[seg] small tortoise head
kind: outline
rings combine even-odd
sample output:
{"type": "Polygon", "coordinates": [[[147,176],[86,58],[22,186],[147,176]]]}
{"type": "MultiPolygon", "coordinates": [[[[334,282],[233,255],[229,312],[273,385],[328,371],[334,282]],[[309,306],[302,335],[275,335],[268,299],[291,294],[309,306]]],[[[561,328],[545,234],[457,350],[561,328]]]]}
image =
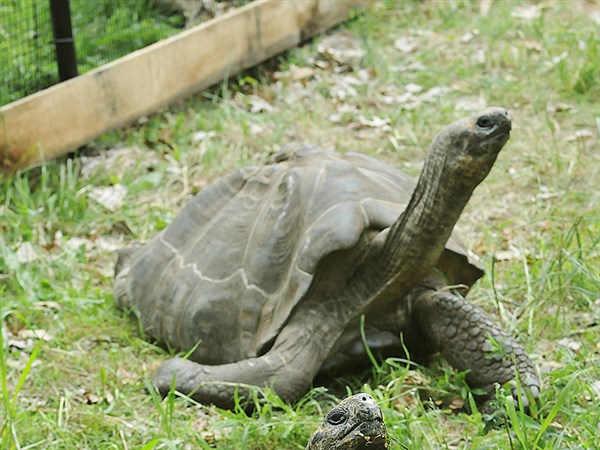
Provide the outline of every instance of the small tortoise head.
{"type": "Polygon", "coordinates": [[[455,122],[443,128],[433,140],[430,150],[435,153],[439,153],[439,158],[433,159],[447,165],[448,169],[456,168],[457,176],[467,178],[475,177],[478,183],[486,176],[500,151],[509,138],[511,129],[511,118],[509,112],[503,108],[495,107],[486,109],[472,116],[455,122]]]}
{"type": "Polygon", "coordinates": [[[381,410],[375,401],[370,395],[362,393],[348,398],[342,401],[329,412],[320,428],[315,431],[308,444],[307,450],[384,450],[389,449],[386,429],[381,410]]]}

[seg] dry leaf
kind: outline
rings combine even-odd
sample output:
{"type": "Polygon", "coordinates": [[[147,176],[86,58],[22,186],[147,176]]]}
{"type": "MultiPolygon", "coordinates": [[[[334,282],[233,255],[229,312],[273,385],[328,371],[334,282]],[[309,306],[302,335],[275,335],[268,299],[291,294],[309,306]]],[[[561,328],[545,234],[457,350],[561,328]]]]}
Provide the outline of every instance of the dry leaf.
{"type": "Polygon", "coordinates": [[[543,5],[539,4],[532,4],[530,5],[518,6],[510,13],[513,18],[521,19],[527,21],[532,21],[541,17],[543,5]]]}
{"type": "Polygon", "coordinates": [[[343,118],[343,114],[339,113],[333,113],[328,116],[328,120],[335,124],[337,124],[341,123],[343,118]]]}
{"type": "Polygon", "coordinates": [[[475,36],[479,35],[479,30],[477,29],[475,29],[471,31],[466,33],[460,37],[459,41],[462,43],[467,43],[471,41],[475,36]]]}
{"type": "Polygon", "coordinates": [[[299,81],[306,80],[314,76],[315,72],[314,68],[306,67],[300,67],[296,65],[292,64],[290,67],[289,72],[291,79],[295,81],[299,81]]]}
{"type": "Polygon", "coordinates": [[[251,135],[259,135],[264,133],[265,132],[265,128],[262,126],[258,124],[254,123],[250,123],[249,126],[249,131],[251,135]]]}
{"type": "Polygon", "coordinates": [[[594,135],[593,131],[589,129],[585,128],[586,129],[581,129],[576,131],[572,134],[566,137],[566,141],[570,142],[578,140],[584,140],[590,138],[592,138],[594,135]]]}
{"type": "Polygon", "coordinates": [[[485,64],[486,60],[486,49],[482,48],[479,48],[472,54],[471,59],[474,64],[485,64]]]}
{"type": "Polygon", "coordinates": [[[427,102],[433,102],[439,97],[447,93],[452,91],[452,89],[448,87],[440,86],[436,86],[431,88],[427,91],[419,96],[419,100],[427,102]]]}
{"type": "Polygon", "coordinates": [[[559,197],[565,193],[564,191],[552,192],[547,191],[545,192],[539,193],[535,195],[536,200],[546,200],[559,197]]]}
{"type": "Polygon", "coordinates": [[[112,404],[115,400],[114,396],[113,395],[110,391],[106,391],[104,396],[105,400],[108,404],[112,404]]]}
{"type": "Polygon", "coordinates": [[[455,411],[463,409],[464,405],[464,400],[461,398],[452,398],[449,403],[448,405],[451,410],[455,411]]]}
{"type": "Polygon", "coordinates": [[[385,118],[381,118],[377,116],[373,116],[370,120],[364,117],[359,118],[359,122],[360,126],[372,128],[380,129],[384,131],[388,131],[392,129],[389,125],[391,119],[385,118]]]}
{"type": "Polygon", "coordinates": [[[429,384],[429,380],[420,372],[413,370],[409,370],[406,374],[403,381],[404,384],[414,386],[423,386],[429,384]]]}
{"type": "Polygon", "coordinates": [[[141,375],[127,370],[122,368],[117,368],[117,378],[122,384],[127,385],[133,385],[137,383],[140,379],[141,375]]]}
{"type": "Polygon", "coordinates": [[[401,36],[394,41],[394,48],[404,53],[411,53],[418,48],[418,42],[415,38],[408,36],[401,36]]]}
{"type": "Polygon", "coordinates": [[[84,246],[86,251],[88,251],[92,248],[93,244],[91,240],[83,238],[77,237],[72,237],[67,240],[65,244],[66,247],[71,249],[73,250],[77,250],[82,246],[84,246]]]}
{"type": "Polygon", "coordinates": [[[82,179],[90,179],[94,174],[103,171],[109,171],[118,178],[120,178],[140,161],[147,167],[154,165],[159,158],[159,156],[153,152],[145,152],[138,148],[124,147],[120,148],[111,149],[96,156],[81,156],[80,159],[82,165],[81,169],[82,179]]]}
{"type": "Polygon", "coordinates": [[[30,242],[23,242],[19,247],[16,252],[17,260],[21,263],[27,263],[37,260],[38,256],[34,248],[30,242]]]}
{"type": "MultiPolygon", "coordinates": [[[[7,366],[18,371],[22,371],[28,365],[29,359],[27,356],[18,360],[13,358],[6,358],[6,364],[7,366]]],[[[40,360],[37,359],[32,362],[31,368],[40,366],[42,364],[40,360]]],[[[10,341],[9,344],[10,346],[10,341]]]]}
{"type": "Polygon", "coordinates": [[[543,373],[554,372],[552,371],[563,369],[566,367],[566,364],[561,362],[555,361],[551,360],[553,361],[544,361],[539,364],[540,370],[543,373]]]}
{"type": "Polygon", "coordinates": [[[423,89],[424,88],[420,85],[413,83],[408,83],[405,87],[406,92],[413,94],[415,94],[422,91],[423,89]]]}
{"type": "Polygon", "coordinates": [[[57,302],[53,301],[39,301],[33,306],[37,309],[49,309],[58,310],[62,309],[63,306],[57,302]]]}
{"type": "Polygon", "coordinates": [[[519,252],[515,249],[510,249],[508,250],[502,250],[495,252],[493,256],[496,261],[506,261],[518,259],[520,258],[520,256],[519,252]]]}
{"type": "Polygon", "coordinates": [[[44,248],[47,250],[50,250],[54,248],[60,248],[62,243],[62,239],[63,235],[61,231],[60,230],[55,232],[54,236],[52,241],[44,244],[44,248]]]}
{"type": "Polygon", "coordinates": [[[20,339],[16,339],[10,338],[7,341],[9,347],[14,348],[18,350],[24,350],[30,347],[30,343],[20,339]]]}
{"type": "Polygon", "coordinates": [[[207,444],[211,445],[216,444],[216,442],[222,439],[222,436],[220,432],[216,430],[212,431],[202,431],[200,434],[202,438],[207,444]]]}
{"type": "Polygon", "coordinates": [[[411,389],[402,395],[398,397],[394,400],[394,406],[396,410],[404,411],[408,411],[415,410],[419,405],[419,401],[416,394],[416,389],[411,389]]]}
{"type": "Polygon", "coordinates": [[[191,138],[192,142],[196,144],[198,143],[216,136],[216,132],[214,131],[199,131],[195,133],[193,133],[191,138]]]}
{"type": "Polygon", "coordinates": [[[332,97],[342,101],[346,100],[348,98],[355,97],[359,94],[353,86],[353,84],[362,84],[358,80],[352,77],[341,77],[337,76],[332,79],[333,83],[330,89],[330,94],[332,97]],[[358,82],[356,83],[352,82],[355,80],[358,82]]]}
{"type": "Polygon", "coordinates": [[[99,237],[92,242],[92,248],[94,248],[105,251],[109,252],[113,252],[119,249],[123,246],[123,242],[119,240],[114,238],[99,237]]]}
{"type": "Polygon", "coordinates": [[[410,63],[406,65],[394,65],[390,67],[390,71],[395,72],[417,72],[424,71],[426,68],[424,64],[418,61],[415,61],[410,63]]]}
{"type": "Polygon", "coordinates": [[[338,32],[323,38],[321,42],[317,46],[317,51],[328,59],[333,61],[339,65],[351,68],[357,67],[360,63],[365,54],[361,41],[354,36],[347,32],[338,32]]]}
{"type": "Polygon", "coordinates": [[[101,402],[102,400],[100,397],[94,394],[89,391],[85,391],[82,395],[82,397],[83,403],[90,404],[97,404],[101,402]]]}
{"type": "Polygon", "coordinates": [[[552,113],[556,113],[573,111],[574,110],[574,106],[566,103],[559,103],[561,102],[553,104],[549,103],[547,106],[547,112],[552,113]]]}
{"type": "Polygon", "coordinates": [[[541,44],[537,41],[529,39],[527,39],[522,41],[522,45],[527,49],[532,50],[538,52],[542,52],[543,48],[541,44]]]}
{"type": "Polygon", "coordinates": [[[594,394],[595,394],[596,398],[600,398],[600,380],[597,380],[593,382],[592,383],[590,386],[591,389],[594,394]]]}
{"type": "Polygon", "coordinates": [[[580,350],[582,345],[581,342],[568,338],[563,338],[556,343],[559,345],[567,348],[575,353],[579,353],[580,350]]]}
{"type": "Polygon", "coordinates": [[[116,184],[112,186],[100,187],[93,187],[88,193],[88,197],[100,204],[102,206],[110,211],[116,211],[123,205],[125,196],[127,192],[126,187],[120,184],[116,184]]]}
{"type": "Polygon", "coordinates": [[[46,342],[50,341],[55,338],[45,330],[41,329],[31,330],[27,329],[19,330],[18,337],[25,339],[35,339],[42,340],[46,342]]]}
{"type": "Polygon", "coordinates": [[[250,95],[245,97],[248,101],[250,106],[250,113],[270,112],[274,109],[272,105],[268,101],[261,97],[256,95],[250,95]]]}

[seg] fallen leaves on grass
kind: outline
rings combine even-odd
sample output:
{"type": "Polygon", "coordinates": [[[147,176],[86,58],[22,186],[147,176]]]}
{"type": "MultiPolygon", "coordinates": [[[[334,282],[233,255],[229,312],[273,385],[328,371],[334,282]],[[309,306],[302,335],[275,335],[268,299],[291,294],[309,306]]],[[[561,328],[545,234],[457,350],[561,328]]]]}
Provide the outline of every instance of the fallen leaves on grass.
{"type": "Polygon", "coordinates": [[[383,131],[391,131],[390,123],[390,119],[386,118],[382,118],[377,116],[373,116],[369,119],[364,117],[360,117],[359,124],[362,128],[363,127],[379,129],[383,131]]]}
{"type": "Polygon", "coordinates": [[[330,63],[332,63],[343,69],[353,69],[357,68],[365,55],[365,50],[360,40],[351,33],[342,31],[324,37],[317,46],[317,52],[330,63]]]}
{"type": "MultiPolygon", "coordinates": [[[[6,365],[10,368],[20,372],[24,370],[27,366],[29,362],[29,356],[22,352],[22,356],[17,359],[9,357],[10,358],[6,358],[6,365]]],[[[33,368],[37,367],[42,364],[40,360],[34,360],[31,365],[32,369],[33,368]]]]}
{"type": "Polygon", "coordinates": [[[191,139],[192,143],[196,144],[206,140],[208,140],[213,137],[217,135],[215,131],[199,131],[192,134],[191,139]]]}
{"type": "Polygon", "coordinates": [[[359,86],[363,84],[363,82],[357,78],[350,75],[345,75],[343,76],[333,76],[328,79],[330,86],[330,93],[331,97],[339,101],[344,101],[350,98],[357,97],[358,93],[355,86],[359,86]]]}
{"type": "Polygon", "coordinates": [[[413,370],[409,370],[401,381],[402,385],[400,395],[396,396],[394,403],[395,410],[411,410],[415,409],[419,406],[420,402],[418,394],[419,389],[430,384],[430,380],[424,376],[421,372],[413,370]]]}
{"type": "Polygon", "coordinates": [[[32,351],[35,346],[37,341],[49,342],[55,338],[45,330],[41,329],[29,329],[24,327],[21,323],[20,325],[11,327],[5,327],[3,332],[6,336],[6,341],[9,348],[11,348],[28,353],[32,351]]]}
{"type": "Polygon", "coordinates": [[[98,237],[94,239],[79,237],[71,237],[65,243],[66,247],[72,250],[77,250],[83,246],[86,252],[90,252],[97,250],[112,252],[117,250],[123,246],[122,242],[118,239],[107,237],[98,237]]]}
{"type": "Polygon", "coordinates": [[[121,208],[124,202],[124,199],[127,193],[127,188],[123,185],[118,183],[111,186],[106,186],[92,187],[88,192],[88,197],[96,202],[108,210],[113,212],[121,208]]]}
{"type": "Polygon", "coordinates": [[[38,255],[32,244],[29,242],[22,242],[19,246],[16,252],[17,260],[23,264],[27,263],[32,262],[38,259],[38,255]]]}
{"type": "Polygon", "coordinates": [[[454,397],[450,399],[448,403],[448,407],[453,411],[459,411],[463,409],[465,404],[464,399],[463,399],[459,397],[454,397]]]}
{"type": "Polygon", "coordinates": [[[557,113],[570,112],[574,112],[575,110],[573,105],[565,103],[559,102],[555,103],[549,103],[546,108],[547,112],[551,113],[552,114],[557,113]]]}
{"type": "Polygon", "coordinates": [[[117,369],[117,377],[120,382],[124,385],[135,385],[141,380],[142,376],[139,374],[123,368],[122,366],[117,369]]]}
{"type": "Polygon", "coordinates": [[[541,17],[544,5],[540,4],[532,4],[530,5],[526,5],[515,7],[511,13],[511,17],[523,20],[527,22],[530,22],[537,19],[541,17]]]}
{"type": "Polygon", "coordinates": [[[273,74],[274,80],[289,80],[299,82],[297,81],[303,82],[304,86],[306,81],[315,76],[316,72],[315,68],[298,66],[292,63],[287,71],[277,71],[273,74]]]}
{"type": "Polygon", "coordinates": [[[578,130],[571,134],[566,137],[566,142],[570,142],[589,139],[594,137],[594,133],[591,129],[587,128],[583,128],[583,129],[578,130]]]}
{"type": "Polygon", "coordinates": [[[416,38],[411,36],[401,36],[395,40],[393,45],[395,49],[400,51],[403,53],[411,53],[415,51],[419,46],[419,44],[416,38]]]}
{"type": "Polygon", "coordinates": [[[209,414],[206,411],[199,409],[193,422],[192,421],[192,426],[195,431],[199,431],[203,439],[209,444],[214,444],[218,441],[222,439],[222,434],[220,430],[211,430],[212,426],[212,421],[209,414]]]}
{"type": "Polygon", "coordinates": [[[104,393],[99,395],[83,387],[77,388],[74,393],[74,396],[77,401],[84,404],[93,405],[105,402],[108,404],[114,403],[115,399],[114,395],[110,391],[106,390],[104,393]]]}
{"type": "Polygon", "coordinates": [[[250,96],[245,96],[246,100],[249,105],[249,111],[253,114],[264,112],[270,112],[274,109],[272,105],[265,99],[257,95],[248,95],[250,96]]]}
{"type": "Polygon", "coordinates": [[[558,345],[568,349],[573,352],[575,353],[579,353],[581,349],[582,345],[580,341],[570,338],[561,338],[557,343],[558,345]]]}
{"type": "Polygon", "coordinates": [[[520,258],[520,251],[516,248],[511,246],[511,248],[504,250],[500,250],[494,253],[494,259],[497,261],[503,261],[516,260],[520,258]]]}
{"type": "Polygon", "coordinates": [[[396,105],[406,110],[412,110],[417,108],[424,103],[433,103],[437,101],[446,94],[452,91],[452,88],[444,86],[435,86],[422,93],[423,87],[413,83],[409,83],[404,88],[404,92],[400,93],[396,92],[396,88],[392,86],[384,86],[379,90],[382,92],[381,101],[386,104],[396,105]]]}
{"type": "Polygon", "coordinates": [[[60,303],[53,301],[39,301],[34,304],[34,308],[36,309],[43,310],[45,309],[58,310],[62,309],[63,307],[60,303]]]}
{"type": "Polygon", "coordinates": [[[151,167],[157,164],[159,160],[159,156],[154,152],[148,151],[144,151],[136,147],[120,147],[104,151],[97,155],[91,156],[84,155],[80,156],[81,170],[81,175],[84,180],[89,179],[98,174],[103,173],[108,173],[117,178],[121,178],[134,167],[139,164],[145,167],[151,167]]]}

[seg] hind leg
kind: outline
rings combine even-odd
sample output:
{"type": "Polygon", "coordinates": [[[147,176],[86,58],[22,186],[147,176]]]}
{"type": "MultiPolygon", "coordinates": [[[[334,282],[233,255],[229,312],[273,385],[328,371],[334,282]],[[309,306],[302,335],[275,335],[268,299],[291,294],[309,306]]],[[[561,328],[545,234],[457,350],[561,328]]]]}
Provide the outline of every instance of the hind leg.
{"type": "MultiPolygon", "coordinates": [[[[454,367],[461,371],[468,370],[467,380],[471,386],[485,389],[490,396],[494,391],[494,384],[512,382],[513,397],[519,396],[514,381],[517,376],[522,387],[529,392],[532,398],[537,399],[539,395],[540,383],[531,360],[517,341],[497,326],[484,311],[467,301],[461,296],[447,289],[437,289],[423,286],[411,292],[412,313],[432,352],[438,352],[454,367]]],[[[524,392],[521,398],[526,408],[530,405],[524,392]]]]}

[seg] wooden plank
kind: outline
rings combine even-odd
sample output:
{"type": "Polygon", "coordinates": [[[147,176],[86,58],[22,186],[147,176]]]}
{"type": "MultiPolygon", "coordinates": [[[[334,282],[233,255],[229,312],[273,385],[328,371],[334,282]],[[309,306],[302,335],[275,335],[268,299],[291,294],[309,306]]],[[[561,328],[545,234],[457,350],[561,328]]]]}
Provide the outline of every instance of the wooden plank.
{"type": "Polygon", "coordinates": [[[121,58],[76,78],[64,82],[0,108],[0,169],[5,174],[28,165],[66,153],[113,129],[121,127],[178,99],[216,83],[225,77],[257,64],[298,44],[303,40],[348,18],[351,9],[365,4],[363,0],[257,0],[245,6],[121,58]]]}

